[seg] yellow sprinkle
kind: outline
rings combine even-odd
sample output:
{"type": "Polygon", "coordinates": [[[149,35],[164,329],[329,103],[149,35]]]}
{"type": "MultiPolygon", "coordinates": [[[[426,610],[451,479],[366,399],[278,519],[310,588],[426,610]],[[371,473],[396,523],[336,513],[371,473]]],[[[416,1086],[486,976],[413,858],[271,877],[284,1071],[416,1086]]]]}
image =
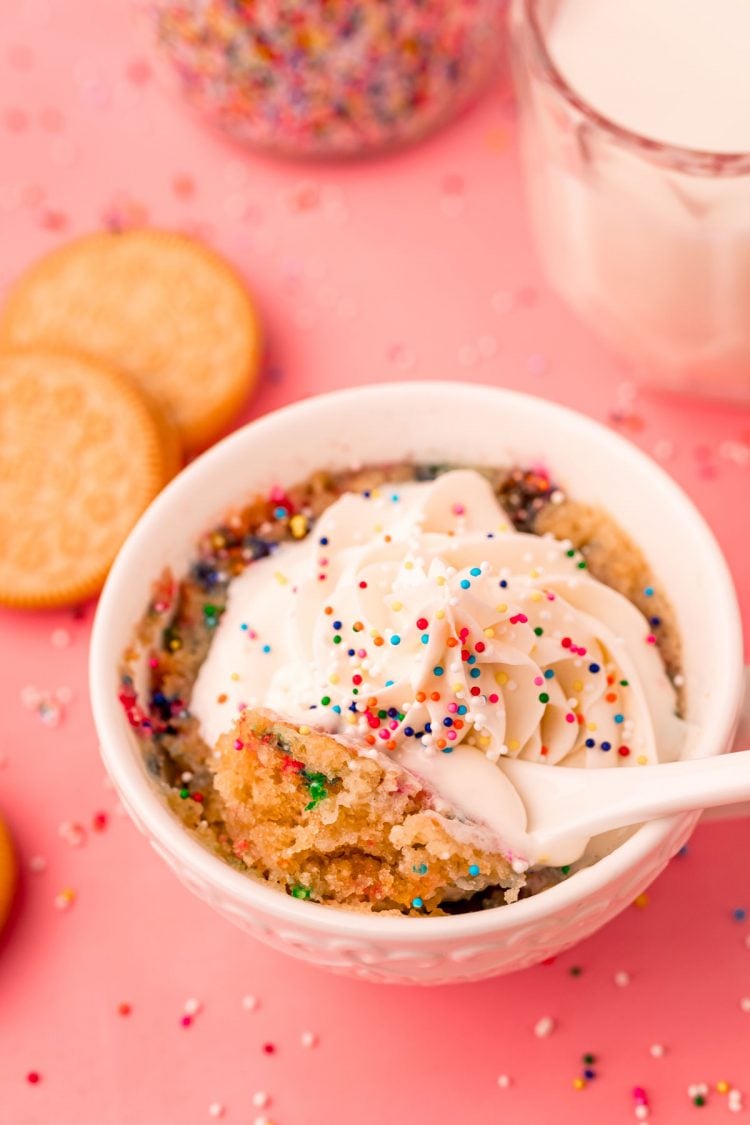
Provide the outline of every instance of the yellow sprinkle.
{"type": "Polygon", "coordinates": [[[642,765],[648,765],[648,759],[646,755],[638,755],[637,759],[636,757],[637,764],[642,765]]]}
{"type": "Polygon", "coordinates": [[[500,532],[506,532],[509,530],[509,526],[506,522],[502,524],[498,525],[497,530],[500,532]]]}
{"type": "Polygon", "coordinates": [[[478,740],[479,746],[483,748],[489,747],[491,743],[491,738],[486,736],[481,736],[478,740]]]}
{"type": "Polygon", "coordinates": [[[446,584],[446,578],[443,576],[437,576],[435,581],[438,586],[442,586],[446,584]]]}
{"type": "Polygon", "coordinates": [[[578,1077],[572,1081],[573,1088],[577,1090],[581,1090],[585,1088],[586,1084],[585,1079],[578,1077]]]}
{"type": "Polygon", "coordinates": [[[347,717],[347,722],[350,724],[356,724],[358,721],[357,717],[353,714],[349,714],[347,717]]]}
{"type": "Polygon", "coordinates": [[[509,751],[517,751],[520,747],[520,743],[516,740],[509,740],[507,744],[509,751]]]}
{"type": "Polygon", "coordinates": [[[572,686],[574,691],[578,692],[582,691],[584,686],[581,680],[574,681],[572,686]]]}
{"type": "Polygon", "coordinates": [[[495,680],[497,684],[502,686],[506,684],[508,680],[508,675],[503,671],[499,671],[495,673],[495,680]]]}
{"type": "Polygon", "coordinates": [[[643,909],[648,906],[649,900],[649,896],[645,892],[638,895],[633,901],[633,905],[639,909],[643,909]]]}
{"type": "Polygon", "coordinates": [[[530,594],[530,600],[534,602],[539,602],[543,600],[544,596],[540,591],[536,590],[530,594]]]}
{"type": "Polygon", "coordinates": [[[239,681],[240,677],[239,673],[234,672],[230,674],[230,679],[233,681],[239,681]]]}
{"type": "Polygon", "coordinates": [[[311,728],[303,725],[299,727],[299,733],[303,735],[311,734],[311,728]]]}
{"type": "Polygon", "coordinates": [[[371,497],[374,498],[379,498],[382,494],[380,490],[376,488],[371,490],[371,497]]]}
{"type": "Polygon", "coordinates": [[[308,529],[308,522],[305,516],[300,514],[296,514],[290,519],[289,526],[293,538],[298,539],[302,538],[306,533],[308,529]]]}
{"type": "Polygon", "coordinates": [[[400,611],[403,607],[403,603],[397,601],[392,604],[392,610],[396,612],[400,611]]]}
{"type": "Polygon", "coordinates": [[[530,577],[534,579],[538,578],[539,576],[539,571],[535,568],[533,568],[529,573],[530,577]]]}
{"type": "Polygon", "coordinates": [[[404,564],[404,568],[407,570],[410,570],[414,568],[414,563],[410,561],[406,561],[404,564]]]}
{"type": "Polygon", "coordinates": [[[721,1080],[716,1083],[716,1089],[718,1093],[723,1094],[727,1094],[730,1088],[730,1084],[723,1080],[721,1080]]]}
{"type": "Polygon", "coordinates": [[[333,673],[329,678],[329,683],[334,684],[339,683],[340,678],[337,673],[333,673]]]}
{"type": "Polygon", "coordinates": [[[592,722],[588,722],[586,725],[586,729],[591,732],[595,732],[598,728],[596,723],[592,722]]]}
{"type": "Polygon", "coordinates": [[[280,585],[284,585],[288,584],[288,579],[281,571],[276,571],[274,576],[276,580],[280,585]]]}
{"type": "Polygon", "coordinates": [[[443,610],[438,610],[435,615],[437,619],[441,620],[444,619],[445,615],[445,611],[443,610]]]}
{"type": "Polygon", "coordinates": [[[376,524],[374,527],[374,531],[375,533],[379,533],[383,531],[383,525],[381,524],[376,524]]]}
{"type": "Polygon", "coordinates": [[[500,613],[504,613],[507,611],[508,607],[506,603],[501,603],[496,606],[496,612],[500,613]]]}
{"type": "Polygon", "coordinates": [[[488,638],[492,638],[495,636],[495,632],[492,627],[488,627],[483,630],[484,636],[488,638]]]}

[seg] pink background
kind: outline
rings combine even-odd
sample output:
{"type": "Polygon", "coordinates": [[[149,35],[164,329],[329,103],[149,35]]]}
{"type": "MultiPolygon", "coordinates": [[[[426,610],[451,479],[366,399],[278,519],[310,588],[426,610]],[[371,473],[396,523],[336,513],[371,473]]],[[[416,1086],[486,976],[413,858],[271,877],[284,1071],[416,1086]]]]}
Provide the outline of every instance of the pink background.
{"type": "MultiPolygon", "coordinates": [[[[373,1125],[377,1122],[602,1123],[634,1121],[631,1087],[645,1086],[657,1124],[720,1119],[728,1113],[726,1098],[714,1091],[701,1111],[690,1104],[687,1085],[724,1079],[750,1091],[750,1015],[739,1002],[750,994],[750,923],[733,919],[735,908],[750,907],[750,822],[706,824],[655,885],[646,909],[631,907],[607,929],[557,961],[492,983],[431,990],[383,988],[325,975],[255,944],[184,891],[119,811],[104,778],[87,701],[85,669],[92,605],[82,614],[0,615],[2,663],[0,802],[16,838],[23,877],[14,917],[0,942],[0,1121],[5,1125],[187,1125],[209,1121],[214,1102],[228,1121],[247,1125],[264,1116],[276,1125],[373,1125]],[[58,726],[48,725],[29,699],[29,688],[72,693],[58,726]],[[584,1052],[597,1054],[597,1077],[580,1093],[572,1088],[584,1052]],[[179,1022],[189,997],[204,1006],[189,1028],[179,1022]],[[536,1038],[533,1025],[547,1014],[558,1022],[549,1038],[536,1038]],[[65,887],[77,896],[67,911],[54,904],[65,887]],[[258,1090],[272,1097],[266,1110],[252,1105],[258,1090]],[[103,832],[91,827],[100,810],[110,816],[103,832]],[[246,994],[258,997],[257,1011],[242,1009],[246,994]],[[305,1030],[319,1037],[312,1049],[300,1043],[305,1030]],[[653,1042],[666,1046],[664,1058],[650,1057],[653,1042]],[[632,977],[625,988],[613,981],[621,970],[632,977]]],[[[256,292],[270,335],[267,367],[246,419],[315,391],[375,380],[456,376],[516,387],[570,404],[616,427],[663,462],[705,512],[729,558],[746,615],[750,607],[750,566],[745,527],[750,466],[750,414],[736,407],[668,401],[633,391],[625,369],[608,356],[545,287],[532,254],[517,173],[512,102],[503,81],[463,120],[417,150],[366,164],[314,167],[276,164],[233,149],[195,125],[156,85],[123,0],[18,0],[4,9],[0,55],[0,285],[49,247],[112,219],[174,226],[200,233],[235,260],[256,292]]]]}

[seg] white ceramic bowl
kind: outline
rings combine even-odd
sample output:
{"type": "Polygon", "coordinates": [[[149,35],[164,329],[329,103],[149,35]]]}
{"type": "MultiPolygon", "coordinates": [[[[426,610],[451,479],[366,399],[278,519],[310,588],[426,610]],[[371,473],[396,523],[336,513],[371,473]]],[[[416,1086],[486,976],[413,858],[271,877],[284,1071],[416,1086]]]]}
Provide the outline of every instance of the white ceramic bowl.
{"type": "Polygon", "coordinates": [[[582,415],[528,396],[486,386],[441,382],[362,387],[309,399],[255,421],[223,441],[183,471],[152,504],[128,539],[114,564],[99,605],[92,637],[90,675],[93,709],[105,764],[131,817],[186,886],[252,935],[309,962],[372,980],[431,983],[478,979],[522,968],[560,952],[610,920],[651,882],[690,834],[698,814],[687,814],[646,824],[602,860],[540,895],[505,907],[456,917],[414,918],[361,915],[292,898],[228,866],[204,849],[166,808],[145,773],[141,752],[117,698],[118,662],[148,601],[151,583],[166,565],[183,574],[199,534],[219,520],[225,510],[248,494],[303,479],[315,468],[400,460],[498,465],[544,461],[558,483],[575,498],[607,507],[643,548],[659,580],[669,588],[683,638],[688,718],[701,729],[694,756],[710,756],[729,750],[741,700],[742,657],[738,607],[726,564],[708,527],[686,496],[658,466],[627,442],[582,415]]]}

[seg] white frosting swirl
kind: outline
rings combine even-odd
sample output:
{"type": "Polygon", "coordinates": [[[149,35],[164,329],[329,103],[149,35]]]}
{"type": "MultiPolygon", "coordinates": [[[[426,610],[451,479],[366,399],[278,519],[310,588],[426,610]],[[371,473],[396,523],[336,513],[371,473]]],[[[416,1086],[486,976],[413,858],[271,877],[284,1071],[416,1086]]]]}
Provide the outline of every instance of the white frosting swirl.
{"type": "Polygon", "coordinates": [[[564,542],[514,531],[486,479],[472,470],[455,470],[430,482],[388,486],[373,495],[347,493],[328,508],[306,541],[281,545],[271,557],[254,563],[232,583],[227,607],[194,688],[191,706],[210,745],[233,723],[239,705],[259,705],[391,755],[430,783],[441,798],[490,827],[519,862],[555,858],[531,856],[524,810],[497,762],[507,754],[550,764],[593,768],[646,764],[675,757],[684,740],[684,724],[675,717],[675,697],[644,618],[632,602],[588,575],[582,558],[564,542]]]}

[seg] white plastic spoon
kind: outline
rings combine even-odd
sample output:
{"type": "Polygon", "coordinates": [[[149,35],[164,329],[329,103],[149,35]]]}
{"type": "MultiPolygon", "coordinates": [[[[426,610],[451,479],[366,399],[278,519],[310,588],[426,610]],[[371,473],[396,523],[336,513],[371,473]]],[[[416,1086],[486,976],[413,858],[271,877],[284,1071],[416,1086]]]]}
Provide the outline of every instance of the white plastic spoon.
{"type": "Polygon", "coordinates": [[[750,798],[750,750],[708,758],[647,766],[609,769],[561,768],[518,759],[502,758],[500,763],[506,776],[518,790],[528,817],[527,829],[535,855],[541,859],[548,854],[580,853],[579,841],[607,831],[682,812],[742,802],[750,798]]]}

